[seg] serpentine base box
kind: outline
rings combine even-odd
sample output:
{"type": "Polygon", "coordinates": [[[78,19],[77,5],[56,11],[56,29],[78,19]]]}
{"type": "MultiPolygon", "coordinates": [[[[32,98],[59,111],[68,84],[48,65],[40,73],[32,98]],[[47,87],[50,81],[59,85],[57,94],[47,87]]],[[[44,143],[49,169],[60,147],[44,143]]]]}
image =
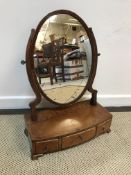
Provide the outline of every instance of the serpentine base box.
{"type": "Polygon", "coordinates": [[[35,120],[35,122],[31,120],[30,114],[26,114],[25,117],[25,125],[26,123],[25,134],[28,136],[31,148],[31,155],[32,159],[36,159],[41,156],[47,153],[58,151],[78,145],[97,137],[98,136],[104,133],[110,132],[110,127],[112,119],[112,115],[104,108],[100,105],[98,104],[94,106],[90,105],[88,101],[82,101],[84,102],[79,102],[72,105],[63,109],[61,108],[56,108],[52,113],[52,109],[46,109],[43,111],[39,111],[38,114],[38,118],[37,123],[35,120]]]}

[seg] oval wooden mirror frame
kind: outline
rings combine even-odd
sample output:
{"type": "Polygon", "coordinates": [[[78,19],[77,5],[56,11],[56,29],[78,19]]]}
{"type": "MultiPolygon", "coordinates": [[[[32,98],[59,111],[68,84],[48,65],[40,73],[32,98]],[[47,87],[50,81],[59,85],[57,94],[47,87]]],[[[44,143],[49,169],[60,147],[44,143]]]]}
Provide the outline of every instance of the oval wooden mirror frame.
{"type": "Polygon", "coordinates": [[[96,102],[97,91],[92,88],[92,85],[95,77],[97,66],[97,58],[99,55],[97,51],[97,46],[95,38],[93,33],[92,28],[88,27],[81,17],[78,16],[78,15],[71,11],[67,10],[56,10],[58,11],[54,11],[45,16],[39,23],[36,29],[32,29],[31,32],[28,42],[26,50],[26,67],[29,80],[32,88],[36,96],[35,100],[30,103],[31,112],[32,120],[37,120],[36,106],[37,105],[41,102],[42,95],[44,97],[50,102],[61,107],[69,105],[74,103],[80,99],[82,97],[86,90],[87,90],[92,93],[92,97],[90,101],[91,104],[95,106],[96,102]],[[89,38],[90,44],[91,44],[92,54],[92,62],[91,69],[90,73],[89,78],[86,85],[80,95],[76,98],[70,102],[64,104],[56,102],[49,98],[42,90],[37,80],[36,74],[35,71],[33,57],[35,45],[36,40],[39,32],[42,26],[47,19],[53,15],[57,15],[59,14],[66,14],[71,16],[78,20],[85,30],[89,38]]]}

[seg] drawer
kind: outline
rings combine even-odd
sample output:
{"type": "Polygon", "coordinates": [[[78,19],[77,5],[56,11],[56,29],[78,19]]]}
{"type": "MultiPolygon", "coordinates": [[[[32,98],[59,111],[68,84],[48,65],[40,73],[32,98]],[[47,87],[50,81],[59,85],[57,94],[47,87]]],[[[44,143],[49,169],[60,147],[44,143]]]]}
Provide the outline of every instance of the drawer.
{"type": "Polygon", "coordinates": [[[72,135],[68,136],[62,138],[62,149],[63,149],[77,145],[89,140],[94,137],[95,137],[96,131],[96,127],[94,127],[85,131],[80,132],[72,135]]]}
{"type": "Polygon", "coordinates": [[[40,142],[36,142],[36,154],[41,154],[57,151],[58,149],[58,139],[52,139],[54,140],[49,140],[40,142]]]}
{"type": "Polygon", "coordinates": [[[113,120],[109,120],[107,121],[106,121],[102,123],[97,126],[97,136],[101,134],[106,132],[110,132],[111,121],[113,120]]]}

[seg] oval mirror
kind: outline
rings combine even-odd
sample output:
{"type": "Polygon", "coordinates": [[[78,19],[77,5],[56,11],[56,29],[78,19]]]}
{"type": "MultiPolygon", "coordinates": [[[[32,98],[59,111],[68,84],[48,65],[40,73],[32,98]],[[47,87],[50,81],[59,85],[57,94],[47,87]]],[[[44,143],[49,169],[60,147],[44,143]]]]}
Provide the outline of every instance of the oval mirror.
{"type": "Polygon", "coordinates": [[[80,97],[86,89],[87,84],[91,69],[92,61],[92,52],[90,40],[88,36],[87,31],[80,21],[80,19],[68,14],[62,14],[55,14],[48,17],[46,19],[40,27],[35,43],[34,56],[34,65],[38,83],[41,89],[42,94],[53,102],[59,104],[65,104],[73,102],[80,97]]]}

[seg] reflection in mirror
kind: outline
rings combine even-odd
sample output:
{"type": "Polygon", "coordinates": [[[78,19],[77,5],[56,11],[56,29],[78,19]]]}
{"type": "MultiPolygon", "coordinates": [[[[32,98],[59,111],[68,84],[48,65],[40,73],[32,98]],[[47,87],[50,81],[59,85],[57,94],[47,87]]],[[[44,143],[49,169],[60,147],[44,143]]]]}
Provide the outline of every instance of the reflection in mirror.
{"type": "Polygon", "coordinates": [[[42,26],[40,30],[35,44],[34,59],[34,64],[38,81],[43,92],[52,100],[58,103],[69,103],[75,99],[81,94],[87,83],[90,72],[92,60],[92,54],[90,42],[87,34],[85,30],[78,20],[71,16],[66,14],[61,14],[57,15],[54,15],[49,18],[45,22],[42,26]]]}

